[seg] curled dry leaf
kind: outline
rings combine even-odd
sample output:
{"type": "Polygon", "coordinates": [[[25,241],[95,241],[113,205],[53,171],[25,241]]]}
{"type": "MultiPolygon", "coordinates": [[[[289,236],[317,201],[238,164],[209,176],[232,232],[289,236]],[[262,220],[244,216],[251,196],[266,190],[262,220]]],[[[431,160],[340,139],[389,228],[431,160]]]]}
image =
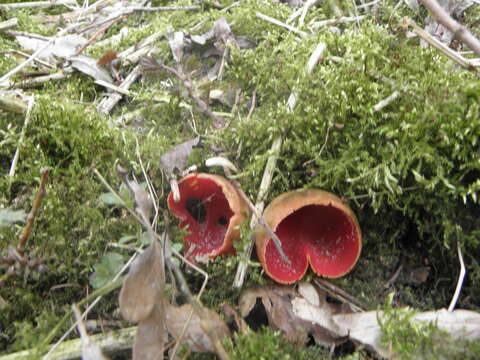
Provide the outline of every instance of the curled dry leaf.
{"type": "Polygon", "coordinates": [[[168,152],[161,156],[160,162],[165,171],[169,174],[173,174],[175,170],[181,171],[184,169],[189,156],[192,151],[193,147],[199,146],[200,142],[200,136],[196,137],[196,138],[189,140],[174,147],[168,152]]]}
{"type": "MultiPolygon", "coordinates": [[[[333,322],[332,317],[335,314],[341,312],[341,305],[330,303],[326,301],[326,293],[319,291],[320,296],[317,295],[316,299],[313,301],[319,305],[314,304],[305,298],[298,297],[293,299],[292,302],[293,313],[301,319],[317,325],[324,331],[318,331],[314,334],[315,341],[320,344],[327,345],[340,343],[345,341],[345,337],[349,334],[339,327],[333,322]]],[[[315,291],[312,285],[309,284],[313,291],[315,291]]],[[[310,290],[308,295],[312,295],[310,290]]]]}
{"type": "Polygon", "coordinates": [[[176,340],[189,345],[192,351],[197,352],[216,352],[209,337],[202,328],[208,328],[213,336],[221,340],[226,336],[230,336],[230,331],[225,323],[216,312],[206,308],[202,308],[204,323],[202,327],[202,320],[194,310],[190,304],[186,304],[178,307],[165,302],[165,317],[167,330],[176,340]],[[181,337],[185,324],[190,318],[183,336],[181,337]]]}
{"type": "Polygon", "coordinates": [[[138,326],[133,349],[133,360],[164,360],[164,345],[165,339],[164,308],[162,303],[167,301],[161,298],[159,298],[157,303],[154,305],[154,309],[147,318],[140,322],[138,326]]]}
{"type": "Polygon", "coordinates": [[[139,185],[137,181],[128,179],[128,174],[126,169],[119,165],[117,165],[117,172],[122,180],[124,184],[131,192],[134,197],[135,203],[135,210],[143,217],[144,221],[148,222],[152,211],[153,205],[153,201],[150,195],[143,187],[139,185]]]}
{"type": "MultiPolygon", "coordinates": [[[[74,34],[70,34],[56,39],[42,51],[38,56],[38,58],[52,60],[53,56],[64,59],[74,55],[79,47],[83,46],[87,41],[87,39],[81,36],[74,34]]],[[[42,39],[23,36],[20,35],[15,38],[23,48],[34,52],[45,46],[49,38],[42,39]]]]}
{"type": "MultiPolygon", "coordinates": [[[[220,18],[214,23],[213,28],[214,35],[217,40],[218,41],[224,44],[233,43],[231,44],[236,44],[235,38],[232,33],[231,29],[227,21],[223,16],[222,18],[220,18]]],[[[217,49],[219,45],[220,44],[216,44],[217,49]]]]}
{"type": "Polygon", "coordinates": [[[122,287],[119,298],[120,308],[123,317],[127,320],[133,322],[139,322],[147,318],[153,310],[156,303],[162,294],[164,286],[164,270],[161,246],[158,241],[154,241],[132,264],[122,287]]]}
{"type": "Polygon", "coordinates": [[[133,350],[133,360],[159,360],[163,359],[163,352],[165,339],[164,310],[164,304],[163,293],[165,281],[163,256],[161,246],[159,242],[155,240],[132,264],[128,275],[123,284],[120,294],[120,309],[123,317],[128,320],[134,322],[139,322],[133,350]]]}
{"type": "Polygon", "coordinates": [[[136,207],[136,211],[140,213],[147,222],[150,217],[153,206],[153,203],[149,193],[143,188],[137,182],[133,180],[134,181],[129,181],[130,188],[133,193],[136,207]]]}
{"type": "MultiPolygon", "coordinates": [[[[293,287],[285,286],[274,286],[265,288],[255,288],[245,291],[240,298],[239,307],[241,315],[245,317],[253,308],[256,302],[257,298],[260,298],[266,311],[270,328],[282,330],[286,339],[295,343],[304,344],[309,341],[309,335],[312,335],[317,343],[328,344],[335,344],[343,342],[343,338],[334,334],[319,325],[314,323],[310,320],[306,321],[295,314],[292,301],[298,298],[298,294],[293,287]]],[[[311,289],[306,290],[310,293],[311,289]]],[[[304,302],[306,299],[301,298],[304,302]]]]}
{"type": "Polygon", "coordinates": [[[72,56],[68,59],[71,61],[72,67],[96,80],[104,81],[109,83],[113,83],[113,80],[109,73],[105,69],[98,65],[96,60],[87,56],[81,55],[76,56],[72,56]]]}
{"type": "Polygon", "coordinates": [[[183,32],[182,31],[178,31],[172,34],[171,33],[167,34],[169,45],[171,49],[172,54],[174,58],[175,62],[180,63],[183,57],[183,52],[185,45],[185,36],[183,32]]]}
{"type": "Polygon", "coordinates": [[[227,317],[231,318],[233,319],[238,330],[241,334],[245,335],[249,333],[251,331],[248,325],[242,317],[232,306],[228,304],[224,304],[223,307],[223,311],[227,317]]]}

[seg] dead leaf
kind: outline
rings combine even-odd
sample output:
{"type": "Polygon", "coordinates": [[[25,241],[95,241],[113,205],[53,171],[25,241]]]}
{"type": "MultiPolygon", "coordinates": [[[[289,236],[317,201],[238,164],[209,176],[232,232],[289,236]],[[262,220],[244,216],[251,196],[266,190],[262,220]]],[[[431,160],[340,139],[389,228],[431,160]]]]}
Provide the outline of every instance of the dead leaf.
{"type": "Polygon", "coordinates": [[[312,332],[312,328],[311,324],[297,317],[293,312],[291,299],[297,294],[293,287],[279,285],[263,288],[253,288],[246,291],[242,294],[239,303],[240,312],[242,316],[246,316],[253,308],[257,298],[260,298],[265,309],[268,318],[269,326],[275,330],[282,330],[286,339],[292,342],[300,344],[305,344],[308,340],[308,334],[312,332]]]}
{"type": "MultiPolygon", "coordinates": [[[[53,56],[65,59],[76,54],[77,49],[86,43],[87,39],[79,35],[71,34],[56,39],[42,51],[37,57],[41,59],[48,59],[52,60],[53,56]]],[[[42,39],[23,36],[18,35],[16,39],[23,48],[34,52],[45,46],[50,39],[48,38],[42,39]]]]}
{"type": "MultiPolygon", "coordinates": [[[[426,26],[424,30],[431,34],[433,36],[438,38],[442,42],[449,46],[456,35],[454,33],[431,17],[430,16],[425,19],[426,26]]],[[[450,15],[458,19],[458,18],[462,16],[463,12],[471,6],[474,5],[474,2],[470,0],[464,1],[438,0],[438,4],[450,15]]],[[[421,39],[420,42],[423,47],[427,48],[429,45],[425,40],[421,39]]]]}
{"type": "Polygon", "coordinates": [[[143,217],[145,221],[149,221],[151,213],[153,207],[153,203],[149,193],[134,180],[128,182],[130,187],[130,188],[133,193],[135,201],[136,207],[136,211],[140,213],[143,217]]]}
{"type": "Polygon", "coordinates": [[[124,318],[130,321],[139,323],[133,348],[133,354],[132,359],[137,360],[159,360],[163,359],[163,354],[165,338],[165,318],[163,293],[165,284],[164,262],[162,249],[160,243],[155,240],[132,264],[122,287],[119,300],[121,313],[124,318]]]}
{"type": "Polygon", "coordinates": [[[71,62],[72,67],[96,80],[104,81],[109,83],[113,83],[113,79],[110,75],[105,69],[98,65],[96,60],[87,56],[81,55],[76,56],[71,56],[69,59],[71,62]]]}
{"type": "Polygon", "coordinates": [[[339,314],[333,316],[332,319],[335,323],[343,332],[347,332],[350,339],[357,341],[362,344],[375,351],[383,357],[389,358],[391,354],[387,350],[382,347],[380,342],[382,333],[377,317],[382,315],[383,312],[371,311],[361,313],[339,314]]]}
{"type": "Polygon", "coordinates": [[[180,63],[183,57],[183,52],[185,45],[185,36],[183,32],[182,31],[178,31],[173,34],[167,34],[169,45],[171,49],[172,54],[174,58],[175,62],[180,63]]]}
{"type": "Polygon", "coordinates": [[[212,29],[207,32],[203,34],[199,35],[191,35],[191,37],[190,37],[193,42],[199,45],[205,45],[207,41],[211,40],[214,36],[214,32],[213,29],[212,29]]]}
{"type": "Polygon", "coordinates": [[[142,216],[144,221],[149,222],[153,206],[153,201],[149,193],[141,186],[140,186],[136,180],[128,180],[128,171],[121,166],[117,164],[116,170],[122,180],[124,184],[131,192],[134,197],[135,205],[135,210],[142,216]]]}
{"type": "MultiPolygon", "coordinates": [[[[165,317],[167,330],[176,340],[189,345],[192,351],[197,352],[216,352],[212,344],[209,337],[202,328],[201,319],[193,310],[192,305],[188,304],[177,307],[166,302],[165,308],[166,312],[165,317]],[[190,316],[191,316],[186,328],[185,333],[181,336],[184,327],[190,316]]],[[[230,336],[230,331],[225,323],[216,312],[206,308],[202,308],[203,313],[202,316],[207,322],[202,326],[209,328],[213,336],[221,340],[226,336],[230,336]]]]}
{"type": "Polygon", "coordinates": [[[231,43],[236,44],[236,42],[231,30],[231,29],[227,21],[224,17],[222,17],[215,21],[214,25],[213,26],[213,30],[215,38],[222,43],[225,44],[231,43]]]}
{"type": "Polygon", "coordinates": [[[160,162],[165,171],[170,174],[173,174],[175,169],[181,171],[184,169],[189,156],[192,150],[195,146],[199,146],[200,142],[200,138],[199,136],[195,138],[187,141],[174,147],[168,152],[161,156],[160,162]]]}
{"type": "Polygon", "coordinates": [[[139,323],[133,348],[133,359],[142,360],[163,360],[164,358],[165,328],[164,309],[161,303],[165,301],[160,297],[155,305],[153,310],[148,317],[139,323]]]}
{"type": "Polygon", "coordinates": [[[122,287],[119,298],[120,308],[122,315],[126,320],[133,322],[139,322],[147,318],[153,310],[156,304],[162,296],[165,281],[163,259],[161,246],[158,241],[154,241],[132,264],[122,287]]]}
{"type": "Polygon", "coordinates": [[[426,281],[429,275],[430,271],[430,267],[428,266],[420,266],[410,270],[408,274],[408,282],[412,283],[416,285],[420,285],[426,281]]]}
{"type": "Polygon", "coordinates": [[[241,334],[245,335],[251,332],[251,330],[248,325],[242,317],[233,307],[228,304],[224,304],[223,307],[223,311],[227,317],[232,318],[234,318],[233,319],[238,330],[241,334]]]}
{"type": "Polygon", "coordinates": [[[299,284],[298,292],[304,297],[297,297],[292,300],[293,313],[301,319],[316,325],[315,328],[316,331],[312,333],[317,344],[328,345],[341,343],[345,341],[348,334],[336,325],[332,320],[332,316],[343,311],[341,305],[328,302],[326,292],[317,289],[310,283],[303,282],[299,284]]]}

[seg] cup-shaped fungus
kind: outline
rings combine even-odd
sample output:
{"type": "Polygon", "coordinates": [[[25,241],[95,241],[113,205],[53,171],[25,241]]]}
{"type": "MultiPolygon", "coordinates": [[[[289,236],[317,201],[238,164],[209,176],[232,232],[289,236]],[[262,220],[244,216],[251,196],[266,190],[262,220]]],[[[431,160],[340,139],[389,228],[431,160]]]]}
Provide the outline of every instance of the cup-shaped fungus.
{"type": "Polygon", "coordinates": [[[274,199],[265,210],[263,215],[265,220],[280,239],[282,249],[291,264],[283,260],[273,241],[263,227],[259,227],[256,233],[256,243],[257,253],[264,269],[269,276],[278,282],[286,284],[295,282],[303,277],[309,264],[317,275],[332,278],[343,276],[353,268],[361,252],[361,231],[355,216],[349,207],[344,204],[340,198],[328,192],[314,189],[291,191],[283,194],[274,199]]]}
{"type": "Polygon", "coordinates": [[[171,192],[168,197],[168,206],[175,216],[181,219],[180,226],[189,232],[184,239],[185,252],[190,260],[201,260],[207,258],[213,258],[222,254],[234,254],[233,241],[239,238],[239,226],[244,219],[247,207],[234,186],[226,179],[217,175],[202,173],[192,173],[183,178],[179,183],[180,200],[176,202],[171,192]]]}

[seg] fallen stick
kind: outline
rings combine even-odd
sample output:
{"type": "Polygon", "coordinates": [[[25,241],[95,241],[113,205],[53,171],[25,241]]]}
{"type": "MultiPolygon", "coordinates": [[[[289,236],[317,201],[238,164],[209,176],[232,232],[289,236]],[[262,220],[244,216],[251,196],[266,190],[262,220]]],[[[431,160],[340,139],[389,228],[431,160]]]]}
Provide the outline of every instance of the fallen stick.
{"type": "MultiPolygon", "coordinates": [[[[89,336],[91,340],[97,344],[107,353],[113,353],[131,349],[137,329],[137,326],[89,336]]],[[[54,360],[70,360],[81,358],[82,352],[82,340],[79,338],[63,342],[50,356],[49,359],[54,360]]],[[[0,356],[0,360],[23,360],[35,358],[39,358],[40,356],[37,349],[30,349],[2,356],[0,356]]]]}
{"type": "Polygon", "coordinates": [[[37,213],[41,205],[42,201],[46,194],[45,186],[48,178],[49,170],[48,168],[42,168],[40,171],[41,177],[39,186],[37,194],[33,203],[32,208],[30,212],[27,217],[25,226],[19,238],[19,242],[16,249],[19,254],[23,256],[25,252],[25,247],[33,227],[34,221],[37,213]]]}
{"type": "Polygon", "coordinates": [[[457,52],[451,49],[440,41],[432,36],[427,32],[418,26],[413,20],[408,18],[404,18],[403,23],[405,27],[412,26],[414,32],[431,45],[445,55],[459,64],[463,67],[470,70],[477,71],[479,70],[475,68],[470,60],[465,58],[457,52]]]}
{"type": "Polygon", "coordinates": [[[302,36],[302,37],[307,35],[307,33],[287,24],[276,19],[268,16],[261,13],[257,12],[256,17],[273,24],[284,28],[298,35],[302,36]]]}
{"type": "Polygon", "coordinates": [[[11,18],[11,19],[1,22],[0,23],[0,31],[3,31],[8,29],[13,28],[18,26],[18,19],[16,18],[11,18]]]}
{"type": "MultiPolygon", "coordinates": [[[[122,99],[123,95],[119,94],[120,93],[116,93],[108,96],[103,99],[102,100],[97,107],[97,109],[100,113],[104,115],[108,115],[115,105],[122,99]]],[[[138,64],[132,71],[125,79],[119,87],[119,89],[124,90],[128,90],[133,83],[141,76],[141,70],[138,64]]]]}
{"type": "Polygon", "coordinates": [[[454,33],[454,37],[466,45],[478,55],[480,55],[480,41],[465,27],[461,25],[457,22],[439,5],[437,1],[433,0],[420,0],[438,22],[454,33]]]}
{"type": "Polygon", "coordinates": [[[20,3],[0,4],[0,10],[10,10],[26,8],[34,8],[32,7],[41,8],[45,8],[57,6],[65,6],[69,5],[73,6],[77,6],[77,0],[51,0],[47,1],[26,2],[20,3]]]}
{"type": "MultiPolygon", "coordinates": [[[[255,206],[254,207],[259,214],[262,214],[264,209],[266,196],[271,183],[276,165],[283,141],[282,137],[278,137],[273,142],[270,150],[271,154],[267,161],[257,197],[255,206]]],[[[239,262],[233,284],[234,287],[241,288],[243,285],[248,267],[248,260],[251,256],[255,242],[254,242],[252,238],[245,253],[246,259],[243,259],[239,262]]],[[[250,229],[255,229],[258,224],[258,217],[254,216],[251,220],[250,225],[250,229]]]]}
{"type": "Polygon", "coordinates": [[[18,144],[13,158],[12,161],[9,173],[9,176],[12,177],[15,175],[16,167],[19,158],[20,148],[22,147],[26,132],[26,129],[30,120],[31,116],[31,111],[34,105],[34,97],[33,95],[29,98],[26,110],[26,114],[24,123],[18,144]]]}

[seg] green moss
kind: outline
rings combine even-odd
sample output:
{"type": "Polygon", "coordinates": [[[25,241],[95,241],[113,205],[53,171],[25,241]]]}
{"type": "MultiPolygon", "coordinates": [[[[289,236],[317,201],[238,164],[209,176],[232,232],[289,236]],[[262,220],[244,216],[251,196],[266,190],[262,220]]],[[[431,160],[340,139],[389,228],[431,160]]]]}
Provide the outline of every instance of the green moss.
{"type": "Polygon", "coordinates": [[[437,359],[441,358],[456,359],[477,359],[480,353],[480,347],[477,341],[468,341],[461,339],[455,339],[448,333],[439,329],[435,323],[414,321],[413,318],[416,312],[410,308],[394,309],[387,303],[384,313],[380,320],[382,331],[382,345],[394,353],[398,359],[437,359]]]}
{"type": "Polygon", "coordinates": [[[294,359],[299,360],[304,359],[323,358],[328,356],[328,351],[318,347],[296,347],[283,340],[279,332],[274,332],[264,327],[259,333],[250,333],[246,335],[237,335],[234,340],[228,338],[225,342],[227,352],[232,360],[244,360],[248,359],[257,360],[278,359],[285,360],[294,359]]]}

